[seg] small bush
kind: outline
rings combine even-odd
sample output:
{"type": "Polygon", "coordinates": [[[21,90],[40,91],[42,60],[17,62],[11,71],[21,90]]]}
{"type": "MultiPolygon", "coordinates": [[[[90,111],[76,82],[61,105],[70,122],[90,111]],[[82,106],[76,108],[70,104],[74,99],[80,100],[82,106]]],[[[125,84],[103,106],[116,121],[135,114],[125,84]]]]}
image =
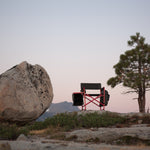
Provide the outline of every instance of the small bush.
{"type": "Polygon", "coordinates": [[[71,129],[73,129],[77,127],[79,127],[78,122],[78,117],[76,113],[70,113],[72,114],[65,113],[61,113],[63,114],[59,114],[49,119],[49,122],[51,126],[64,128],[65,131],[67,131],[71,129]]]}
{"type": "Polygon", "coordinates": [[[84,128],[101,127],[106,127],[111,126],[116,124],[125,122],[125,118],[121,117],[114,113],[104,112],[106,113],[99,114],[96,112],[94,113],[88,113],[85,115],[79,115],[76,113],[64,113],[58,114],[56,115],[51,118],[46,119],[44,122],[36,122],[32,125],[29,126],[29,130],[39,130],[44,129],[49,127],[62,128],[63,128],[64,131],[68,131],[74,129],[84,128]]]}
{"type": "Polygon", "coordinates": [[[96,111],[95,113],[87,114],[86,115],[81,117],[80,121],[82,125],[82,127],[90,128],[93,127],[108,127],[119,123],[123,123],[125,120],[125,118],[121,117],[116,114],[114,114],[107,112],[100,114],[99,115],[96,111]]]}
{"type": "Polygon", "coordinates": [[[0,125],[0,139],[2,139],[15,140],[20,134],[24,134],[27,135],[29,131],[27,130],[29,129],[23,128],[25,127],[19,128],[17,125],[13,124],[15,125],[0,125]]]}
{"type": "Polygon", "coordinates": [[[33,124],[28,126],[28,129],[31,130],[40,130],[48,127],[47,126],[46,124],[45,126],[45,122],[34,122],[33,124]]]}
{"type": "Polygon", "coordinates": [[[33,125],[28,128],[31,130],[38,130],[50,127],[61,128],[63,128],[64,131],[68,131],[74,129],[84,128],[101,127],[106,127],[111,126],[116,124],[125,122],[125,118],[121,117],[114,113],[104,112],[106,113],[99,114],[96,112],[94,113],[89,113],[85,115],[79,115],[76,113],[64,113],[58,114],[51,118],[46,119],[44,122],[37,122],[33,124],[33,125]]]}
{"type": "Polygon", "coordinates": [[[24,134],[26,135],[32,130],[38,130],[47,129],[47,135],[49,132],[49,134],[53,131],[57,133],[60,132],[69,131],[73,129],[88,128],[108,127],[114,125],[123,123],[127,120],[126,119],[125,117],[122,117],[114,113],[105,112],[101,114],[96,113],[98,112],[92,113],[88,113],[84,115],[79,115],[75,112],[76,113],[64,113],[58,114],[54,116],[51,118],[49,118],[42,122],[35,122],[31,125],[27,125],[23,127],[19,127],[16,125],[0,125],[0,139],[16,139],[20,134],[24,134]]]}

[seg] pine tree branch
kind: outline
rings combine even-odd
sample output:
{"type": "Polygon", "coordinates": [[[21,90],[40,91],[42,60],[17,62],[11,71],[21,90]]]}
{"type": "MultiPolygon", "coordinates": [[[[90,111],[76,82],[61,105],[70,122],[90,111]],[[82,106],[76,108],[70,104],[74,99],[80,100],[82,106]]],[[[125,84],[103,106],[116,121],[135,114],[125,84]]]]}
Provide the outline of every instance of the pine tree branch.
{"type": "Polygon", "coordinates": [[[135,91],[130,91],[124,92],[121,94],[126,94],[133,93],[137,93],[139,91],[137,90],[133,90],[135,91]]]}
{"type": "Polygon", "coordinates": [[[133,100],[138,100],[138,98],[133,98],[133,100]]]}

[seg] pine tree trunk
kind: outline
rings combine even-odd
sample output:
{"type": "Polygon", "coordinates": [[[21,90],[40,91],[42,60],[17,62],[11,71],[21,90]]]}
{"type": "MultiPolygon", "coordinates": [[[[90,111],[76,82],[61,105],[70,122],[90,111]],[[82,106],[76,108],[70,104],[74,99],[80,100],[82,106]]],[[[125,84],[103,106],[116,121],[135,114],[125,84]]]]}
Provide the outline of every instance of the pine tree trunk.
{"type": "Polygon", "coordinates": [[[138,100],[139,108],[139,112],[144,113],[145,113],[145,90],[143,91],[141,90],[143,89],[139,90],[139,96],[138,100]]]}
{"type": "Polygon", "coordinates": [[[145,78],[143,81],[142,76],[142,66],[141,68],[142,64],[142,63],[140,55],[139,56],[139,62],[138,60],[139,65],[138,69],[140,82],[139,89],[138,97],[139,95],[138,100],[139,108],[139,112],[144,113],[145,113],[145,78]]]}

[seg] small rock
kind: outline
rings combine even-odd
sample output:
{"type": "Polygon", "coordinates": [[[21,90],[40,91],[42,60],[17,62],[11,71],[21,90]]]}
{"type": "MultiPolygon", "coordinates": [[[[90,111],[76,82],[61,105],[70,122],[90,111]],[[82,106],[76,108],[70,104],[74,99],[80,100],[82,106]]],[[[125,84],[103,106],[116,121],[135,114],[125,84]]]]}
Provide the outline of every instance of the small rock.
{"type": "Polygon", "coordinates": [[[0,150],[11,150],[11,148],[9,144],[7,143],[0,143],[0,150]]]}
{"type": "Polygon", "coordinates": [[[29,140],[24,134],[20,134],[18,138],[17,137],[17,141],[29,141],[29,140]]]}

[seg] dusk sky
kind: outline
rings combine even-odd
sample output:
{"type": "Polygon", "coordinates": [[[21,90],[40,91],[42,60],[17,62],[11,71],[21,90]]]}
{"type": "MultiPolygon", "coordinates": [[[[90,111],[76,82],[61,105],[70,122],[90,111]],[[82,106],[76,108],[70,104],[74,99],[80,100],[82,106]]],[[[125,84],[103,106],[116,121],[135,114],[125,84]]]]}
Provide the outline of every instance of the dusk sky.
{"type": "MultiPolygon", "coordinates": [[[[130,36],[136,34],[136,32],[140,32],[146,39],[146,43],[150,43],[150,0],[0,0],[0,74],[13,66],[22,62],[22,61],[26,61],[31,64],[38,64],[44,67],[50,76],[54,92],[54,96],[53,103],[56,103],[65,101],[72,102],[72,92],[80,92],[80,83],[83,82],[101,83],[110,93],[110,101],[106,109],[106,110],[118,112],[129,112],[138,111],[138,105],[136,100],[132,98],[137,98],[137,94],[121,94],[129,89],[128,88],[124,88],[120,85],[112,89],[113,88],[107,86],[107,80],[115,75],[113,67],[119,60],[119,55],[132,48],[127,45],[127,41],[130,40],[130,36]]],[[[147,101],[146,108],[150,107],[150,90],[146,96],[147,101]]],[[[93,105],[89,105],[89,109],[98,109],[93,105]]]]}

